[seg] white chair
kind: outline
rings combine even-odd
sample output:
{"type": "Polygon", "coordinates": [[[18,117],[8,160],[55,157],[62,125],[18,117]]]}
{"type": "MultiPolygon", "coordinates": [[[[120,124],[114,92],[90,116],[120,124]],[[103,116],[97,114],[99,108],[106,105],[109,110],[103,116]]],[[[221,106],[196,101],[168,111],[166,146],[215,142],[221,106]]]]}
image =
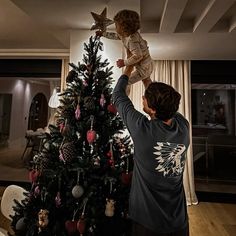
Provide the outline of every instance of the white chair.
{"type": "MultiPolygon", "coordinates": [[[[22,193],[27,192],[24,188],[16,185],[9,185],[4,191],[2,196],[1,203],[1,211],[3,215],[4,216],[8,219],[11,220],[10,215],[14,215],[14,212],[13,207],[15,204],[14,199],[15,199],[20,202],[24,199],[25,199],[25,195],[22,193]]],[[[0,236],[5,235],[7,236],[8,234],[6,229],[0,228],[0,236]]]]}

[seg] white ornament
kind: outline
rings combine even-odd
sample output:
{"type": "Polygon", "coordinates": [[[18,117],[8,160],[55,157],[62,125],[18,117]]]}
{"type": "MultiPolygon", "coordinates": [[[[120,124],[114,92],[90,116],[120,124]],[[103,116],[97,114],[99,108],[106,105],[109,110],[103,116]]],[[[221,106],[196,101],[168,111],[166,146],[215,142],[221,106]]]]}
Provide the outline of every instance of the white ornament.
{"type": "Polygon", "coordinates": [[[83,187],[77,184],[77,185],[74,186],[72,190],[72,194],[75,199],[76,197],[76,199],[81,197],[83,195],[84,191],[83,187]]]}

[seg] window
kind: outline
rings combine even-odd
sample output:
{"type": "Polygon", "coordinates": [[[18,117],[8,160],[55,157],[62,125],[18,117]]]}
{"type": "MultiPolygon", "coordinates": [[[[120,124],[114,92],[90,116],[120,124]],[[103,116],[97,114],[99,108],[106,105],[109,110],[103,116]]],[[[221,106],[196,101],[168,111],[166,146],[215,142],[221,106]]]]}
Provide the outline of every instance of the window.
{"type": "MultiPolygon", "coordinates": [[[[236,174],[235,170],[236,162],[236,93],[236,83],[232,83],[231,76],[227,81],[227,77],[229,72],[228,67],[225,73],[225,77],[223,71],[225,62],[220,66],[221,72],[214,67],[209,66],[206,70],[205,64],[203,68],[197,66],[198,70],[196,77],[195,70],[192,71],[192,123],[193,145],[193,155],[196,190],[202,191],[236,193],[236,189],[234,186],[236,182],[236,174]],[[215,84],[213,78],[215,75],[215,84]]],[[[219,63],[219,61],[215,62],[211,62],[205,61],[206,64],[219,63]]],[[[199,63],[197,62],[192,62],[194,69],[194,63],[199,63]]]]}

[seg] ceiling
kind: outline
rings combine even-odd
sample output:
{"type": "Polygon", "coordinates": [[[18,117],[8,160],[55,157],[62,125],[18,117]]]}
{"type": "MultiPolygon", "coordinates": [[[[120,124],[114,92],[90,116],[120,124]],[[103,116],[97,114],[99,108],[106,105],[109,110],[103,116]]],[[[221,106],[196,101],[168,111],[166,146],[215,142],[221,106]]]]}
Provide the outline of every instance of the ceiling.
{"type": "MultiPolygon", "coordinates": [[[[112,19],[116,12],[122,9],[131,9],[136,11],[140,14],[141,20],[141,31],[143,36],[148,42],[151,54],[154,59],[173,59],[212,60],[236,60],[236,0],[118,0],[13,0],[0,0],[0,57],[12,55],[28,55],[27,52],[47,53],[55,55],[59,55],[68,54],[70,47],[70,30],[86,29],[90,30],[94,21],[90,13],[93,12],[100,14],[105,7],[107,7],[107,17],[112,19]]],[[[108,27],[113,30],[114,26],[108,27]]]]}

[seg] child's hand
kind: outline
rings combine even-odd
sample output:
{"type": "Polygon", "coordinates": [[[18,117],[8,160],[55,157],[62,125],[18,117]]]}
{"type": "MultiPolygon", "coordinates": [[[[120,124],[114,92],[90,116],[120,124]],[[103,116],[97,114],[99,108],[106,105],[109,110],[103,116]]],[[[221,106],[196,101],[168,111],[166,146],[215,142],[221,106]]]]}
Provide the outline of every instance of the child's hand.
{"type": "Polygon", "coordinates": [[[99,37],[103,36],[103,31],[101,30],[99,30],[95,32],[96,36],[100,36],[99,37]]]}
{"type": "Polygon", "coordinates": [[[119,67],[120,68],[125,66],[124,61],[123,59],[119,59],[116,61],[117,67],[119,67]]]}

